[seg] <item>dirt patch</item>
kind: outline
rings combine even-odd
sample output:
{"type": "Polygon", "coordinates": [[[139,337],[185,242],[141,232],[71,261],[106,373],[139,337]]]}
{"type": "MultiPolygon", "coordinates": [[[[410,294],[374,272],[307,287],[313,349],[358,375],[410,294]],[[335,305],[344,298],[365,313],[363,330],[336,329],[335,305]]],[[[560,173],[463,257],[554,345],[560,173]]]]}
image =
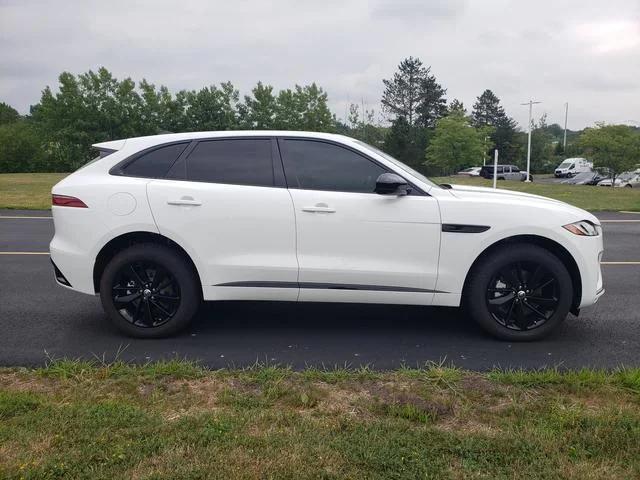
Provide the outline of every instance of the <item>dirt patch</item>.
{"type": "Polygon", "coordinates": [[[3,389],[22,392],[29,392],[46,394],[53,393],[60,390],[61,382],[55,379],[24,374],[20,372],[0,373],[0,389],[3,389]]]}

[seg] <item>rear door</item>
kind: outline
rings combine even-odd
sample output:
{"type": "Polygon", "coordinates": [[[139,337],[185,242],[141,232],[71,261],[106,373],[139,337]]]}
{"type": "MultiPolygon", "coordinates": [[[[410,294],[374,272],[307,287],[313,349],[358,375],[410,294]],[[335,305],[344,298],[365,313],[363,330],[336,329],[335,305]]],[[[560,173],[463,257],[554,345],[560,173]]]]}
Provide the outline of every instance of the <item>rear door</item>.
{"type": "Polygon", "coordinates": [[[373,192],[379,175],[390,170],[360,152],[335,143],[313,139],[280,138],[279,143],[290,193],[294,203],[297,228],[297,252],[300,269],[299,281],[301,301],[330,301],[431,304],[436,283],[441,231],[440,214],[436,199],[415,189],[408,196],[380,195],[373,192]]]}
{"type": "Polygon", "coordinates": [[[273,162],[278,150],[274,139],[260,137],[240,137],[195,141],[170,170],[165,179],[151,181],[147,188],[150,205],[160,232],[184,247],[194,260],[200,272],[205,299],[257,299],[296,300],[298,292],[297,284],[298,266],[296,258],[294,212],[291,198],[285,186],[281,161],[273,162]]]}

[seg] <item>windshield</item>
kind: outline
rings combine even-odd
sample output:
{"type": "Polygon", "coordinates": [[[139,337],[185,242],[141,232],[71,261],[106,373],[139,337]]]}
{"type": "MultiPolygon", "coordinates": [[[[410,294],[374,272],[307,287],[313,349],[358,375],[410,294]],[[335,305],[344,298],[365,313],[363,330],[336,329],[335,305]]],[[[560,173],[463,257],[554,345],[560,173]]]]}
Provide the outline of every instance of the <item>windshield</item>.
{"type": "Polygon", "coordinates": [[[379,149],[359,140],[354,140],[355,142],[369,150],[381,156],[392,163],[396,166],[427,184],[433,187],[441,188],[422,174],[398,160],[379,149]]]}
{"type": "Polygon", "coordinates": [[[574,161],[566,160],[560,164],[558,168],[568,168],[573,162],[574,161]]]}

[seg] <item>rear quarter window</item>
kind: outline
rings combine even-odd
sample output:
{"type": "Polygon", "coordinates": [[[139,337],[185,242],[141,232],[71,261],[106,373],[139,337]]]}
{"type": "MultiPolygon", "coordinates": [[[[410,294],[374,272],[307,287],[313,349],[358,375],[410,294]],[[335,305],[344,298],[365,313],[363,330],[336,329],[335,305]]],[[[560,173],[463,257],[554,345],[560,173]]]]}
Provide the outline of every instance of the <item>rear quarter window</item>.
{"type": "Polygon", "coordinates": [[[147,178],[164,178],[166,174],[173,164],[184,151],[189,143],[185,143],[173,144],[159,147],[143,154],[126,165],[121,170],[122,175],[147,178]]]}

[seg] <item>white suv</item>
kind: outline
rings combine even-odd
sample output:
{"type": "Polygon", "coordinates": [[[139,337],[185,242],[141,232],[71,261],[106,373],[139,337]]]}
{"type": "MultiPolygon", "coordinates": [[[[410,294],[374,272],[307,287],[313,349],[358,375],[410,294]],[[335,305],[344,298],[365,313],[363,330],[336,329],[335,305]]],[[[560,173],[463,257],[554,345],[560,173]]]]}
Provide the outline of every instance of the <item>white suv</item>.
{"type": "Polygon", "coordinates": [[[551,199],[508,191],[466,186],[440,186],[374,147],[345,136],[304,132],[251,131],[171,134],[112,141],[95,145],[102,156],[56,184],[52,191],[55,235],[49,247],[58,283],[89,295],[99,293],[107,315],[122,331],[137,337],[162,337],[178,331],[190,322],[202,300],[250,300],[344,302],[461,306],[487,331],[506,340],[531,340],[541,338],[563,321],[567,313],[595,303],[603,291],[599,261],[604,247],[599,221],[590,213],[551,199]]]}

